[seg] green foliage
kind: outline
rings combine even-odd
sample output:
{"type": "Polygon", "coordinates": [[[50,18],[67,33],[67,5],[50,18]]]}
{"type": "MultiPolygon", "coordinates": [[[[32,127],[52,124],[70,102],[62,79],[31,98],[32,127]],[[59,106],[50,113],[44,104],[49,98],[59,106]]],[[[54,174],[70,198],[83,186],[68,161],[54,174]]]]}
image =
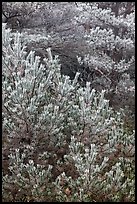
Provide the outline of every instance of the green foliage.
{"type": "Polygon", "coordinates": [[[135,180],[134,161],[134,130],[130,133],[124,131],[124,122],[122,119],[122,112],[115,112],[109,105],[109,101],[105,99],[105,90],[98,92],[90,87],[89,81],[84,88],[79,85],[78,81],[79,73],[77,73],[73,81],[67,76],[62,76],[60,70],[61,67],[58,56],[53,57],[50,47],[47,51],[48,58],[45,58],[45,65],[40,63],[40,57],[36,56],[34,52],[27,53],[25,43],[20,33],[13,34],[10,29],[6,29],[6,25],[3,23],[3,56],[2,61],[3,71],[2,92],[3,146],[3,202],[7,201],[16,202],[18,201],[35,202],[39,201],[50,202],[54,201],[59,202],[76,201],[83,202],[102,202],[111,201],[115,202],[127,201],[131,202],[135,200],[134,195],[135,188],[134,184],[135,180]]]}

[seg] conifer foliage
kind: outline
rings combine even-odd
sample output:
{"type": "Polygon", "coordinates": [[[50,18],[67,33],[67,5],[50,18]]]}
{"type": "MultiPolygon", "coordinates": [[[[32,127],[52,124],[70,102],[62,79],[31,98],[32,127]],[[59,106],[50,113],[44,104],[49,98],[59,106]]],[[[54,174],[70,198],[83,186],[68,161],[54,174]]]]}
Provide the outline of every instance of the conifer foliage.
{"type": "Polygon", "coordinates": [[[98,91],[91,86],[91,82],[86,82],[84,88],[78,81],[80,74],[78,71],[72,81],[69,76],[62,75],[61,70],[61,65],[59,56],[52,54],[52,48],[46,50],[47,54],[42,63],[40,57],[35,54],[32,50],[28,52],[27,47],[27,41],[21,32],[13,32],[3,22],[2,29],[2,114],[3,130],[2,153],[2,198],[3,202],[41,202],[89,202],[135,202],[135,162],[134,158],[135,152],[134,147],[135,145],[134,130],[128,129],[123,120],[124,111],[120,108],[119,112],[110,107],[109,102],[105,97],[106,90],[98,91]]]}

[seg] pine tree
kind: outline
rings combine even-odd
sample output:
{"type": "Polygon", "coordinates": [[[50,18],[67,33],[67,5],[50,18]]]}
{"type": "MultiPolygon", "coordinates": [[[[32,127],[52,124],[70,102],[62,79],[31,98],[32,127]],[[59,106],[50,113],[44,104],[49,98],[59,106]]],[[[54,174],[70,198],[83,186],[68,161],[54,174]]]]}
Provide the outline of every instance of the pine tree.
{"type": "Polygon", "coordinates": [[[3,130],[3,201],[31,201],[60,201],[64,202],[71,201],[88,201],[92,202],[97,201],[123,201],[126,199],[129,201],[134,201],[134,132],[128,132],[123,128],[122,112],[115,112],[109,105],[109,101],[105,99],[105,89],[98,93],[95,89],[91,89],[90,82],[87,82],[85,87],[81,87],[78,81],[79,73],[76,73],[74,80],[70,80],[69,76],[63,76],[60,71],[61,67],[58,56],[53,56],[50,48],[47,49],[48,57],[44,59],[45,65],[40,62],[40,57],[35,55],[34,51],[26,52],[26,44],[22,34],[13,32],[3,24],[2,35],[2,47],[3,51],[2,62],[2,108],[3,130]],[[97,195],[98,191],[101,196],[97,195]]]}

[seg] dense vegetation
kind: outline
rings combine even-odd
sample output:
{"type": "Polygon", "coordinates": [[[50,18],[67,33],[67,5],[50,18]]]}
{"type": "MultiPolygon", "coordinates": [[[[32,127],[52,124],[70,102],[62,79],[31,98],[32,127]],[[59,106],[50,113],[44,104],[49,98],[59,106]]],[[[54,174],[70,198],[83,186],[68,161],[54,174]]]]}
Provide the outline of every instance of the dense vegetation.
{"type": "Polygon", "coordinates": [[[2,9],[3,18],[2,31],[2,114],[3,128],[2,151],[2,202],[10,202],[41,202],[83,202],[135,202],[135,157],[134,117],[135,105],[135,59],[134,55],[135,41],[135,13],[134,2],[50,2],[3,2],[2,9]]]}

